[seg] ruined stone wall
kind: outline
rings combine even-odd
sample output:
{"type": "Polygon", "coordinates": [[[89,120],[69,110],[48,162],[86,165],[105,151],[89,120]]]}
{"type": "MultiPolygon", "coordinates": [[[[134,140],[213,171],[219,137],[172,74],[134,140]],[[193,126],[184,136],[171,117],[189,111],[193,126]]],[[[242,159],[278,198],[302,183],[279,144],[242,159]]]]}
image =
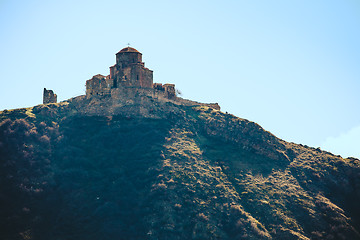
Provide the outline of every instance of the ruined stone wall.
{"type": "Polygon", "coordinates": [[[110,92],[112,85],[112,80],[108,77],[110,76],[104,76],[99,74],[94,76],[93,77],[93,78],[89,80],[86,81],[86,95],[87,97],[94,96],[100,96],[108,94],[110,94],[110,92]]]}
{"type": "Polygon", "coordinates": [[[167,98],[172,99],[176,97],[175,86],[175,84],[164,84],[163,87],[164,85],[165,92],[167,96],[167,98]]]}
{"type": "Polygon", "coordinates": [[[161,83],[154,83],[153,86],[153,90],[154,88],[157,92],[162,93],[162,96],[169,99],[175,99],[176,97],[175,84],[166,84],[162,85],[161,83]]]}
{"type": "Polygon", "coordinates": [[[121,87],[117,88],[111,89],[111,98],[115,99],[113,100],[120,99],[125,102],[127,101],[131,101],[140,95],[143,96],[154,96],[155,94],[153,89],[136,87],[121,87]]]}
{"type": "Polygon", "coordinates": [[[44,87],[43,98],[43,104],[53,103],[57,103],[57,96],[52,90],[48,90],[45,88],[44,87]]]}
{"type": "Polygon", "coordinates": [[[160,83],[153,83],[153,87],[155,90],[164,91],[163,85],[160,83]]]}

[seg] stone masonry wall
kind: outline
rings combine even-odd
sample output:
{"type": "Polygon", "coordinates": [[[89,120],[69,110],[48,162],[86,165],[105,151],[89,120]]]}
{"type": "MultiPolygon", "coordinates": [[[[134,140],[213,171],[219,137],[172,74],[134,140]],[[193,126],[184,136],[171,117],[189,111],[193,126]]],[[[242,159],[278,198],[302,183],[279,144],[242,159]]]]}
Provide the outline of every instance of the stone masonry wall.
{"type": "Polygon", "coordinates": [[[99,74],[94,76],[93,77],[93,78],[89,80],[86,81],[86,95],[87,97],[94,96],[99,96],[105,95],[110,93],[112,83],[111,79],[107,76],[104,76],[99,74]]]}
{"type": "Polygon", "coordinates": [[[43,98],[43,104],[53,103],[57,103],[57,96],[52,90],[48,90],[45,88],[44,87],[43,98]]]}

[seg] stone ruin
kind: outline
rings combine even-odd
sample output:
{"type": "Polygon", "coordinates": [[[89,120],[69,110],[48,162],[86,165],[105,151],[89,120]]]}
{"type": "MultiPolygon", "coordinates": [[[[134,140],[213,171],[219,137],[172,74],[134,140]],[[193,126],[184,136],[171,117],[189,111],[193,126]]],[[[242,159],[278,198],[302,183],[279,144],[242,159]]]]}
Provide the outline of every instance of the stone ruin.
{"type": "MultiPolygon", "coordinates": [[[[132,101],[140,96],[155,98],[167,102],[169,101],[179,105],[205,105],[215,109],[220,110],[220,106],[216,103],[212,104],[199,103],[194,101],[184,99],[176,96],[175,84],[169,84],[153,83],[153,71],[145,67],[145,65],[142,61],[142,54],[134,48],[126,47],[119,51],[116,55],[116,64],[110,67],[110,74],[106,76],[98,74],[86,81],[86,95],[77,97],[75,98],[83,98],[96,101],[107,101],[104,99],[110,99],[116,103],[132,101]]],[[[44,95],[43,102],[44,104],[57,102],[57,97],[52,90],[48,90],[44,89],[44,95]]]]}
{"type": "Polygon", "coordinates": [[[45,88],[44,87],[43,96],[43,104],[53,103],[57,103],[57,96],[58,95],[54,94],[53,90],[48,90],[45,88]]]}

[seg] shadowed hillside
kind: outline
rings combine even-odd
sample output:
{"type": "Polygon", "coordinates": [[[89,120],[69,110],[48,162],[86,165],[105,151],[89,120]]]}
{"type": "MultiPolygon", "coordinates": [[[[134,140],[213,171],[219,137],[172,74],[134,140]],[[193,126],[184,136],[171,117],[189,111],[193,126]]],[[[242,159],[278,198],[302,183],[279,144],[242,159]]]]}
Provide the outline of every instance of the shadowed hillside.
{"type": "Polygon", "coordinates": [[[205,239],[360,239],[360,160],[353,158],[344,159],[322,150],[283,141],[263,129],[257,124],[205,106],[184,106],[145,98],[140,109],[137,102],[122,105],[113,115],[102,110],[108,106],[86,100],[76,99],[64,103],[41,105],[26,109],[19,109],[0,112],[0,238],[5,240],[18,239],[205,239]],[[97,115],[94,109],[100,109],[97,115]]]}

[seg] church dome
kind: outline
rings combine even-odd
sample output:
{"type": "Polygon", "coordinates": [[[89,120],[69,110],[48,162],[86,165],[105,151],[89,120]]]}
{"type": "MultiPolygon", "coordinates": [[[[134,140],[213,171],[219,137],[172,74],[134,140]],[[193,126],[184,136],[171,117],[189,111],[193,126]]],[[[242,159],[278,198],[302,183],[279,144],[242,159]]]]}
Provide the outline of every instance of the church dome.
{"type": "Polygon", "coordinates": [[[124,48],[117,53],[121,53],[132,52],[135,53],[141,53],[139,51],[134,48],[130,47],[126,47],[124,48]]]}

